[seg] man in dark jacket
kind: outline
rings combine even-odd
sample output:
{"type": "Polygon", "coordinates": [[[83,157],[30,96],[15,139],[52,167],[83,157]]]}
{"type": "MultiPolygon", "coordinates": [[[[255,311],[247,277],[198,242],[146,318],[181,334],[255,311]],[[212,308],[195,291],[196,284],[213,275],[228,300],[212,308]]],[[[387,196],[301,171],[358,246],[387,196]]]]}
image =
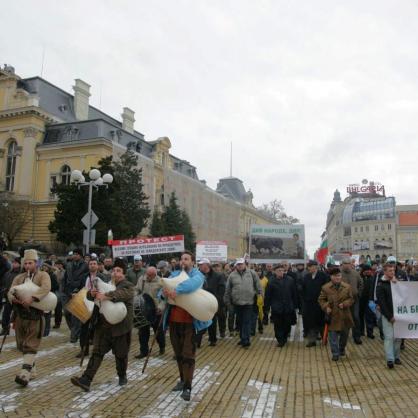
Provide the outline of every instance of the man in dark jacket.
{"type": "Polygon", "coordinates": [[[65,273],[62,282],[62,302],[64,309],[65,318],[68,326],[71,332],[70,340],[73,344],[77,342],[81,331],[81,322],[69,312],[65,308],[65,306],[71,298],[73,294],[77,293],[84,285],[86,276],[89,271],[88,266],[83,259],[83,251],[80,249],[75,249],[72,256],[72,260],[67,264],[65,273]]]}
{"type": "Polygon", "coordinates": [[[109,300],[113,302],[122,302],[126,305],[127,311],[126,317],[119,323],[112,325],[107,322],[103,315],[99,315],[97,326],[95,328],[93,351],[86,369],[81,377],[72,377],[71,382],[75,385],[80,387],[85,391],[89,391],[91,383],[103,360],[105,354],[111,350],[115,354],[116,366],[119,379],[119,386],[127,385],[127,376],[128,356],[131,339],[131,332],[133,325],[133,301],[134,293],[133,284],[126,280],[125,275],[127,270],[125,262],[121,259],[116,259],[113,267],[112,276],[115,282],[116,290],[105,293],[101,293],[94,289],[87,294],[98,301],[104,301],[109,300]]]}
{"type": "Polygon", "coordinates": [[[395,321],[393,310],[392,292],[391,287],[391,282],[396,282],[397,280],[395,276],[395,267],[388,263],[384,265],[383,275],[378,281],[376,289],[377,300],[382,316],[382,322],[384,337],[384,347],[386,358],[388,368],[392,369],[395,364],[401,365],[400,354],[401,339],[394,338],[394,327],[393,325],[395,321]]]}
{"type": "Polygon", "coordinates": [[[295,282],[293,278],[285,273],[283,265],[279,264],[274,268],[275,278],[268,283],[265,294],[264,305],[271,309],[272,315],[272,321],[274,324],[274,328],[275,336],[278,342],[278,346],[282,347],[286,344],[292,325],[296,323],[297,291],[295,282]]]}
{"type": "MultiPolygon", "coordinates": [[[[210,260],[204,258],[199,261],[198,264],[200,272],[204,275],[205,279],[203,289],[213,294],[216,298],[218,302],[218,312],[224,308],[225,280],[223,275],[215,272],[211,266],[210,260]]],[[[217,332],[218,314],[217,312],[212,320],[212,324],[208,327],[209,341],[209,346],[215,346],[217,341],[217,332]]],[[[201,339],[202,334],[200,334],[201,339]]]]}
{"type": "MultiPolygon", "coordinates": [[[[11,270],[4,274],[0,281],[0,294],[6,296],[15,277],[21,273],[21,261],[20,257],[13,258],[11,270]]],[[[8,334],[9,332],[10,321],[12,312],[12,304],[6,299],[3,309],[2,318],[2,330],[0,334],[2,336],[8,334]]]]}
{"type": "Polygon", "coordinates": [[[308,340],[306,347],[312,347],[316,345],[316,339],[322,331],[324,324],[324,314],[318,302],[318,299],[323,285],[329,281],[328,276],[323,272],[318,270],[318,263],[311,259],[308,263],[308,272],[303,279],[302,288],[303,310],[303,323],[305,328],[304,332],[308,340]]]}
{"type": "Polygon", "coordinates": [[[374,273],[371,267],[367,264],[361,266],[361,272],[360,274],[363,280],[363,292],[360,298],[359,314],[360,318],[360,330],[362,335],[364,335],[364,330],[366,327],[367,337],[374,340],[374,327],[377,326],[377,321],[375,313],[370,309],[369,304],[369,300],[370,295],[373,291],[374,273]]]}

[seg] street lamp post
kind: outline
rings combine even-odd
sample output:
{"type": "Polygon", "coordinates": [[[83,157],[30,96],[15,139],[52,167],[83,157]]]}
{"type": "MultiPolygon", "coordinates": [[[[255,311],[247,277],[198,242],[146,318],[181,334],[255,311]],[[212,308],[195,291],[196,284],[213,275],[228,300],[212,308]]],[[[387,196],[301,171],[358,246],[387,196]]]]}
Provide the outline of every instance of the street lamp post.
{"type": "Polygon", "coordinates": [[[71,174],[71,182],[77,185],[79,188],[84,186],[88,188],[89,191],[88,196],[87,228],[86,253],[89,253],[90,249],[91,238],[92,220],[92,200],[93,188],[97,189],[100,187],[106,187],[113,182],[113,176],[108,173],[101,176],[101,172],[97,169],[92,169],[89,173],[89,180],[86,180],[81,171],[77,170],[73,170],[71,174]]]}

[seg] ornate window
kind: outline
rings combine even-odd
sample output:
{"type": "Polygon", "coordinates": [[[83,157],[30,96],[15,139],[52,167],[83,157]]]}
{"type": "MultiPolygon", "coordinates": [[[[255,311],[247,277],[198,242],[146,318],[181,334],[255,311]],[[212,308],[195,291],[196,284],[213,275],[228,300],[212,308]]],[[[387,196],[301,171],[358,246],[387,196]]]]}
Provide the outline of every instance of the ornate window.
{"type": "Polygon", "coordinates": [[[6,176],[6,190],[10,192],[14,190],[15,178],[16,167],[16,163],[18,152],[17,154],[18,149],[16,141],[12,140],[9,144],[7,150],[6,176]]]}
{"type": "Polygon", "coordinates": [[[61,177],[61,184],[66,185],[70,185],[71,177],[71,169],[68,165],[64,165],[61,169],[61,173],[60,171],[61,177]]]}

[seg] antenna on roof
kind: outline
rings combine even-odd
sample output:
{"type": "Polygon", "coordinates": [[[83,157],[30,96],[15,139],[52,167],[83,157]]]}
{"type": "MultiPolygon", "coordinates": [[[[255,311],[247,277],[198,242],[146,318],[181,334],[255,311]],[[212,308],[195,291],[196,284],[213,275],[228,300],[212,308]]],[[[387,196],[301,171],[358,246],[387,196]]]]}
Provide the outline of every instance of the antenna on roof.
{"type": "Polygon", "coordinates": [[[99,97],[99,109],[101,109],[102,99],[102,80],[100,80],[100,84],[99,97]]]}
{"type": "Polygon", "coordinates": [[[232,177],[232,142],[231,140],[230,147],[230,177],[232,177]]]}
{"type": "Polygon", "coordinates": [[[45,52],[45,46],[43,46],[42,55],[41,69],[40,76],[42,79],[43,75],[44,66],[45,52]]]}

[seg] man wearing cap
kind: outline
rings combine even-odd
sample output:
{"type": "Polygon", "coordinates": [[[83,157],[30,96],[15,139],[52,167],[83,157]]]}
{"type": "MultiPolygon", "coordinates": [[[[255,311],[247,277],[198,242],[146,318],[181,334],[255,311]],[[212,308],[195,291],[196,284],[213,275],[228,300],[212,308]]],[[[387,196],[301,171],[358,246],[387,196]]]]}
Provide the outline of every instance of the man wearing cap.
{"type": "Polygon", "coordinates": [[[114,265],[112,272],[112,276],[116,289],[106,293],[101,293],[94,289],[88,291],[88,297],[100,302],[108,300],[115,302],[122,302],[126,305],[127,313],[126,317],[120,322],[113,325],[107,322],[102,314],[99,315],[95,331],[93,342],[93,351],[86,369],[81,377],[72,377],[71,382],[85,391],[89,391],[91,383],[101,364],[106,353],[112,350],[115,357],[117,373],[119,378],[119,386],[127,385],[127,376],[128,356],[131,339],[131,332],[133,325],[133,303],[134,291],[132,283],[126,280],[125,276],[126,272],[126,263],[121,259],[116,259],[114,265]]]}
{"type": "Polygon", "coordinates": [[[351,287],[352,293],[354,300],[354,304],[351,305],[351,311],[354,322],[354,326],[352,329],[352,334],[355,344],[362,344],[361,337],[361,329],[359,311],[360,303],[360,299],[363,293],[363,286],[364,288],[363,280],[359,273],[353,268],[352,260],[348,257],[342,259],[341,271],[342,277],[342,281],[350,285],[351,287]]]}
{"type": "Polygon", "coordinates": [[[146,271],[144,267],[143,269],[143,264],[141,255],[137,254],[135,255],[134,256],[134,263],[132,268],[128,269],[127,276],[127,280],[131,282],[135,287],[137,283],[139,278],[144,275],[146,271]]]}
{"type": "Polygon", "coordinates": [[[302,287],[303,309],[303,324],[306,329],[303,330],[308,340],[306,347],[312,347],[316,346],[316,339],[321,332],[324,325],[324,315],[318,302],[318,299],[323,285],[328,282],[328,276],[323,272],[318,270],[318,263],[314,260],[310,260],[307,265],[308,271],[303,280],[302,287]]]}
{"type": "Polygon", "coordinates": [[[21,262],[20,257],[15,257],[12,262],[12,266],[10,270],[4,274],[0,281],[0,297],[2,298],[4,294],[6,301],[4,307],[3,305],[2,322],[2,331],[0,334],[1,336],[9,334],[11,314],[12,312],[12,307],[11,303],[7,300],[7,295],[10,289],[12,283],[15,277],[21,273],[21,262]]]}
{"type": "Polygon", "coordinates": [[[84,285],[85,278],[88,273],[88,265],[84,262],[82,249],[75,249],[72,256],[72,260],[67,264],[65,273],[62,282],[62,303],[64,307],[64,312],[67,325],[71,331],[70,340],[73,344],[77,342],[81,331],[81,323],[78,319],[65,309],[65,306],[76,292],[77,293],[84,285]]]}
{"type": "Polygon", "coordinates": [[[240,340],[238,344],[245,348],[250,347],[250,341],[251,327],[253,316],[253,309],[256,299],[262,292],[259,278],[255,272],[246,267],[245,258],[238,258],[235,263],[235,269],[228,277],[224,299],[225,303],[228,307],[233,306],[237,316],[237,320],[239,324],[240,340]]]}
{"type": "Polygon", "coordinates": [[[286,270],[282,264],[279,264],[274,267],[275,278],[268,283],[265,294],[265,304],[269,309],[271,306],[272,316],[272,321],[274,324],[274,331],[279,347],[283,347],[286,344],[292,325],[296,324],[297,292],[295,281],[292,277],[286,274],[286,270]]]}
{"type": "Polygon", "coordinates": [[[202,288],[213,294],[216,298],[218,302],[218,312],[212,320],[212,325],[208,328],[209,340],[209,346],[215,346],[217,341],[217,332],[218,314],[224,307],[225,279],[223,275],[215,272],[211,266],[210,260],[206,258],[202,258],[198,263],[199,268],[200,272],[204,275],[205,281],[202,288]]]}
{"type": "Polygon", "coordinates": [[[37,269],[38,254],[36,250],[25,250],[23,261],[25,272],[16,276],[13,281],[10,289],[8,293],[8,298],[13,307],[15,318],[14,322],[15,326],[17,349],[23,353],[23,363],[21,371],[15,378],[15,382],[26,387],[29,382],[34,365],[35,357],[41,341],[45,325],[42,311],[38,309],[31,307],[32,302],[42,300],[50,292],[51,286],[50,278],[48,274],[37,269]],[[27,281],[31,281],[40,288],[31,297],[23,298],[16,297],[12,287],[25,283],[27,281]]]}

